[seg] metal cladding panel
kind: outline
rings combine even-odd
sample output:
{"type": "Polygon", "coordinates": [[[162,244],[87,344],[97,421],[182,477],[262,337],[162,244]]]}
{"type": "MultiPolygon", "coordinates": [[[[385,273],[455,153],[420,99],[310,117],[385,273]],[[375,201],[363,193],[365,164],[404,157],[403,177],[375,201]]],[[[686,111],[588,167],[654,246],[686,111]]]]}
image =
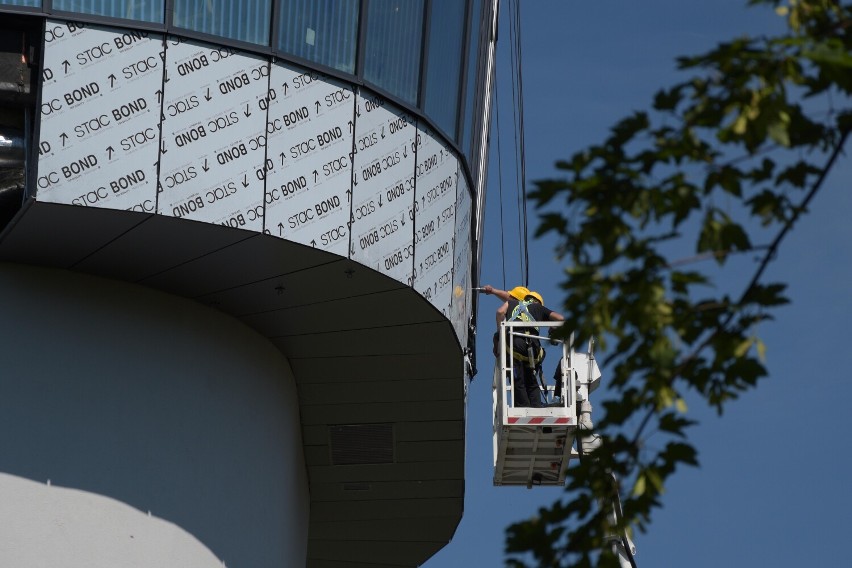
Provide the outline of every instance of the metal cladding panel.
{"type": "Polygon", "coordinates": [[[277,63],[272,66],[268,108],[267,141],[268,149],[266,201],[266,230],[272,235],[323,249],[344,256],[348,256],[351,189],[351,165],[355,95],[353,87],[315,72],[308,72],[277,63]]]}
{"type": "Polygon", "coordinates": [[[45,40],[38,174],[38,197],[40,201],[118,209],[133,209],[153,211],[156,189],[162,73],[163,39],[161,35],[140,31],[119,32],[97,26],[48,21],[50,31],[45,40]]]}
{"type": "Polygon", "coordinates": [[[355,122],[355,152],[353,160],[353,206],[351,258],[410,286],[413,277],[414,189],[415,152],[413,147],[416,131],[414,119],[400,110],[392,107],[382,96],[358,92],[355,122]]]}
{"type": "Polygon", "coordinates": [[[469,233],[469,219],[459,219],[459,205],[470,215],[470,204],[452,200],[458,193],[459,160],[438,135],[384,98],[322,74],[233,49],[176,37],[98,26],[53,22],[46,45],[37,200],[152,213],[261,232],[347,257],[415,289],[447,318],[456,313],[457,330],[466,327],[465,307],[454,306],[469,289],[469,242],[458,251],[458,231],[469,233]],[[461,221],[468,225],[453,229],[461,221]]]}
{"type": "Polygon", "coordinates": [[[163,113],[160,182],[162,190],[159,196],[158,213],[258,231],[263,231],[264,180],[262,175],[265,162],[266,99],[269,87],[269,62],[262,58],[207,44],[169,37],[167,41],[163,113]]]}
{"type": "Polygon", "coordinates": [[[466,347],[468,340],[468,324],[471,315],[473,299],[472,295],[471,266],[473,259],[471,240],[471,226],[472,202],[465,175],[459,175],[458,179],[455,210],[455,226],[453,272],[453,288],[450,318],[462,347],[466,347]]]}
{"type": "Polygon", "coordinates": [[[416,140],[417,157],[416,172],[414,251],[415,255],[415,277],[414,288],[434,305],[445,317],[449,316],[452,285],[455,203],[458,174],[458,159],[446,146],[440,142],[428,127],[423,126],[418,129],[416,140]]]}

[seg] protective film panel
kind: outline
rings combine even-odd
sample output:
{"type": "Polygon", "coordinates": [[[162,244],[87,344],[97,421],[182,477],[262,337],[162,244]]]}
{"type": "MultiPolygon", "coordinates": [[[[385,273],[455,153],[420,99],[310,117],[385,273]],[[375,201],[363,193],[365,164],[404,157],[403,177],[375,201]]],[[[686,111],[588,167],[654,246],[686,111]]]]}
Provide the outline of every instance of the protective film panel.
{"type": "Polygon", "coordinates": [[[455,230],[456,185],[458,173],[458,161],[449,149],[437,139],[429,128],[420,126],[416,139],[416,172],[414,249],[415,253],[415,278],[414,287],[447,317],[449,312],[452,289],[453,249],[455,230]]]}
{"type": "Polygon", "coordinates": [[[413,146],[416,130],[413,118],[393,106],[382,97],[361,91],[358,96],[355,123],[355,150],[353,168],[353,193],[352,258],[357,261],[408,285],[412,283],[414,214],[414,153],[413,146]]]}
{"type": "Polygon", "coordinates": [[[77,23],[49,21],[46,25],[37,187],[37,196],[40,201],[118,209],[132,209],[152,212],[156,196],[161,92],[163,71],[163,36],[142,31],[127,31],[77,23]]]}
{"type": "Polygon", "coordinates": [[[471,224],[472,202],[466,179],[460,167],[459,171],[455,207],[455,228],[453,264],[453,289],[450,314],[450,318],[462,347],[466,347],[468,339],[468,325],[473,304],[471,271],[473,259],[471,243],[471,224]]]}
{"type": "Polygon", "coordinates": [[[312,71],[307,72],[276,63],[272,68],[267,129],[269,165],[266,193],[266,232],[275,236],[326,250],[348,257],[352,169],[351,160],[356,96],[352,87],[312,71]]]}
{"type": "Polygon", "coordinates": [[[166,42],[167,46],[162,135],[159,205],[158,212],[165,215],[260,231],[263,227],[264,172],[266,161],[265,135],[266,123],[265,101],[269,87],[269,63],[264,59],[227,48],[169,37],[166,42]]]}

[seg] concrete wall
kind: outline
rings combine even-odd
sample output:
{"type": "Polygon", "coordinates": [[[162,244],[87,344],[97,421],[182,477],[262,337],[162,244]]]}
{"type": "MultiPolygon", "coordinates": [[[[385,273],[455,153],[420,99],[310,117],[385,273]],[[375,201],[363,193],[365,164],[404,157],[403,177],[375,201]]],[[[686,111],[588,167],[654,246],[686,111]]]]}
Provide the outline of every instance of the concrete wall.
{"type": "Polygon", "coordinates": [[[305,565],[309,503],[295,384],[287,361],[266,339],[227,316],[193,302],[132,285],[57,270],[0,264],[0,356],[3,362],[0,383],[0,565],[111,568],[116,566],[165,567],[251,566],[260,568],[305,565]]]}

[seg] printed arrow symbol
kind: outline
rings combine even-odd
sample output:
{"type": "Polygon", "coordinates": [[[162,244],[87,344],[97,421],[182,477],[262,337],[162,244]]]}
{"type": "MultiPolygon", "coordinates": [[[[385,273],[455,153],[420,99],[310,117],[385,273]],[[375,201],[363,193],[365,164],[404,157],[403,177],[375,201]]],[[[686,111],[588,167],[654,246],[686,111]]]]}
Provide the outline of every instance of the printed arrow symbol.
{"type": "Polygon", "coordinates": [[[64,68],[64,73],[67,74],[68,70],[70,67],[70,63],[68,60],[64,60],[62,63],[62,64],[64,68]]]}
{"type": "Polygon", "coordinates": [[[209,171],[208,160],[209,159],[205,158],[204,161],[202,168],[204,172],[205,172],[209,171]]]}
{"type": "Polygon", "coordinates": [[[379,207],[381,207],[383,206],[382,197],[380,193],[379,195],[379,199],[378,201],[379,207]]]}
{"type": "Polygon", "coordinates": [[[161,154],[163,154],[167,153],[164,142],[162,142],[161,145],[161,154]]]}
{"type": "Polygon", "coordinates": [[[279,232],[279,236],[283,235],[284,226],[283,223],[279,222],[278,225],[279,232]]]}
{"type": "Polygon", "coordinates": [[[406,158],[407,158],[407,147],[408,146],[404,147],[404,153],[403,157],[406,158]]]}
{"type": "Polygon", "coordinates": [[[321,106],[318,100],[316,101],[315,102],[316,108],[316,112],[318,115],[321,107],[321,106]]]}
{"type": "Polygon", "coordinates": [[[62,145],[64,148],[65,144],[66,139],[67,141],[68,136],[64,132],[60,134],[60,137],[62,141],[62,145]]]}
{"type": "Polygon", "coordinates": [[[210,94],[210,88],[208,87],[206,91],[205,98],[208,102],[212,99],[212,96],[210,94]]]}
{"type": "Polygon", "coordinates": [[[284,152],[282,152],[278,155],[280,155],[282,165],[283,165],[285,160],[285,156],[284,152]]]}
{"type": "Polygon", "coordinates": [[[351,201],[352,192],[351,189],[347,189],[346,191],[347,197],[347,202],[351,201]]]}
{"type": "Polygon", "coordinates": [[[385,137],[385,128],[386,127],[382,126],[381,137],[383,140],[385,137]]]}
{"type": "Polygon", "coordinates": [[[115,82],[117,79],[115,75],[114,74],[110,74],[108,77],[110,80],[110,85],[111,89],[113,87],[115,82]]]}
{"type": "Polygon", "coordinates": [[[354,127],[353,121],[349,120],[348,123],[350,133],[354,132],[353,131],[354,127]]]}
{"type": "Polygon", "coordinates": [[[247,180],[247,175],[244,175],[244,178],[242,184],[244,188],[248,187],[249,184],[247,180]]]}
{"type": "Polygon", "coordinates": [[[108,159],[111,159],[113,154],[115,151],[113,147],[111,146],[110,146],[106,149],[108,153],[108,159]]]}
{"type": "Polygon", "coordinates": [[[350,257],[354,257],[355,251],[354,245],[353,243],[350,247],[350,257]]]}
{"type": "Polygon", "coordinates": [[[285,82],[283,84],[282,82],[283,92],[285,97],[288,89],[288,84],[289,83],[285,82]]]}
{"type": "Polygon", "coordinates": [[[401,217],[401,221],[403,226],[406,224],[405,221],[405,216],[406,218],[405,212],[403,212],[401,217]]]}
{"type": "Polygon", "coordinates": [[[316,243],[315,239],[312,239],[311,242],[312,247],[316,248],[316,243]]]}
{"type": "Polygon", "coordinates": [[[314,169],[312,173],[313,173],[314,177],[314,182],[316,183],[318,179],[318,170],[314,169]]]}
{"type": "Polygon", "coordinates": [[[157,97],[158,99],[158,103],[162,103],[162,101],[163,91],[158,89],[156,92],[157,97]]]}
{"type": "Polygon", "coordinates": [[[246,110],[244,111],[244,115],[247,117],[251,116],[251,112],[250,109],[249,104],[246,104],[246,110]]]}

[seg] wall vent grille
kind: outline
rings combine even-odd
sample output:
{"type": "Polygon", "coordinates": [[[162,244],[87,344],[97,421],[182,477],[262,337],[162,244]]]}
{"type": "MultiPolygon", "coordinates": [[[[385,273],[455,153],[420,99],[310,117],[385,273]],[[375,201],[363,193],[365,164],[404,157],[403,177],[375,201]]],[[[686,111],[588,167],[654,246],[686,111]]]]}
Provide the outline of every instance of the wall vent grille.
{"type": "Polygon", "coordinates": [[[331,465],[358,465],[394,463],[393,424],[373,424],[339,425],[330,426],[331,465]]]}

